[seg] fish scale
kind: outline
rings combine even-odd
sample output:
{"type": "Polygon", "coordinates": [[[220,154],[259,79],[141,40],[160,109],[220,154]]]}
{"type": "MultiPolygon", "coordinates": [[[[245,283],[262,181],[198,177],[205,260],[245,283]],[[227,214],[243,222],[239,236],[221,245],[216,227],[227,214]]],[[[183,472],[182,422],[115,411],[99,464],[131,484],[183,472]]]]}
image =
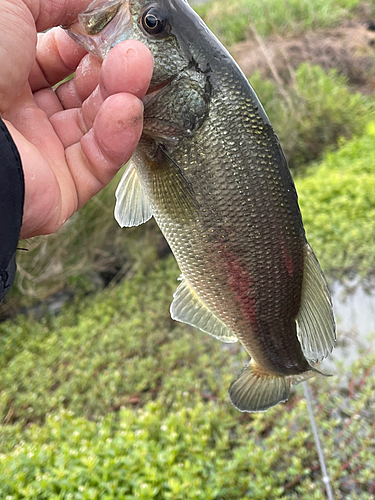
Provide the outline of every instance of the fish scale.
{"type": "Polygon", "coordinates": [[[116,43],[126,39],[136,39],[146,44],[154,56],[154,70],[149,91],[144,100],[144,124],[143,135],[116,192],[115,216],[122,227],[141,224],[153,216],[168,242],[183,274],[171,306],[172,318],[199,328],[224,342],[240,341],[252,358],[231,384],[229,394],[232,402],[240,411],[262,411],[288,398],[291,384],[301,382],[318,372],[314,364],[331,353],[335,340],[335,327],[329,291],[320,267],[306,239],[298,204],[297,194],[281,148],[266,114],[255,93],[233,59],[184,0],[120,0],[118,4],[113,0],[107,4],[101,0],[95,0],[68,30],[69,35],[87,49],[103,58],[116,43]]]}
{"type": "MultiPolygon", "coordinates": [[[[272,152],[272,136],[264,136],[266,127],[257,114],[251,101],[239,102],[238,107],[241,111],[240,120],[231,108],[229,115],[226,107],[231,105],[224,86],[223,95],[211,101],[210,114],[204,125],[197,133],[193,141],[183,140],[171,151],[176,162],[181,166],[196,192],[198,204],[201,208],[198,215],[200,222],[187,227],[176,228],[171,222],[172,207],[165,213],[153,212],[156,220],[177,258],[181,270],[198,293],[203,296],[214,312],[228,323],[246,348],[257,343],[258,335],[253,339],[249,333],[252,327],[244,316],[228,282],[229,273],[223,273],[227,262],[219,257],[220,235],[225,241],[224,247],[229,248],[241,264],[247,277],[251,277],[252,269],[256,269],[259,279],[251,287],[249,278],[245,278],[249,296],[253,292],[259,296],[257,303],[263,320],[274,326],[286,315],[289,320],[296,318],[300,303],[295,299],[302,285],[302,272],[298,280],[294,278],[292,290],[285,276],[287,270],[281,268],[278,256],[280,247],[271,235],[280,229],[280,223],[287,224],[302,236],[302,226],[299,220],[297,224],[287,212],[288,200],[280,186],[280,182],[277,176],[277,164],[273,157],[281,153],[277,150],[268,161],[269,173],[265,171],[261,161],[252,161],[247,171],[232,166],[241,163],[248,155],[244,148],[238,156],[232,151],[224,150],[213,165],[208,152],[202,153],[200,145],[209,143],[213,133],[217,139],[223,126],[235,127],[240,135],[244,127],[243,135],[250,136],[245,124],[250,124],[252,134],[254,122],[242,120],[245,107],[248,115],[255,115],[261,123],[257,143],[271,143],[267,150],[259,152],[262,156],[272,152]],[[284,202],[285,208],[281,218],[275,218],[272,208],[281,198],[284,202]],[[244,205],[239,201],[243,198],[237,187],[250,186],[252,195],[244,205]],[[247,212],[256,214],[256,224],[248,225],[247,212]],[[209,275],[219,276],[210,287],[206,286],[209,275]],[[228,304],[229,312],[222,316],[222,300],[228,304]],[[214,265],[207,265],[207,253],[215,259],[214,265]],[[252,247],[243,251],[245,240],[252,242],[252,247]],[[270,256],[264,261],[264,247],[269,248],[270,256]],[[273,282],[272,294],[268,291],[271,278],[273,282]],[[251,174],[252,169],[259,174],[254,178],[251,174]],[[262,222],[263,217],[269,220],[267,224],[262,222]],[[202,178],[210,182],[202,185],[202,178]],[[218,218],[211,218],[213,212],[218,218]],[[230,118],[224,121],[222,116],[230,118]]],[[[287,352],[297,352],[297,360],[301,358],[300,347],[296,337],[290,340],[290,326],[287,337],[290,345],[293,339],[296,349],[287,352]]],[[[294,253],[301,257],[302,237],[299,243],[292,237],[294,253]]]]}

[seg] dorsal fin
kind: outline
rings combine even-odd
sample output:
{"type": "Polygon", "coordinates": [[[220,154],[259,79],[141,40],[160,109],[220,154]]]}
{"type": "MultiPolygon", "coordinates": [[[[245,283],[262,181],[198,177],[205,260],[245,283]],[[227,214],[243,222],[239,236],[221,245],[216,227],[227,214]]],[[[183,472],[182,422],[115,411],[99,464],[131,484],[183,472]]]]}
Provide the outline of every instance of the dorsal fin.
{"type": "Polygon", "coordinates": [[[200,329],[205,332],[215,337],[223,342],[229,343],[233,343],[238,340],[235,334],[216,316],[212,312],[201,299],[190,284],[187,279],[182,277],[182,281],[174,294],[174,299],[171,305],[170,311],[172,319],[183,322],[200,329]]]}
{"type": "Polygon", "coordinates": [[[142,187],[140,180],[133,162],[131,161],[121,179],[116,191],[116,202],[114,214],[115,218],[121,227],[128,227],[137,226],[149,220],[152,216],[152,210],[148,199],[142,187]]]}
{"type": "Polygon", "coordinates": [[[308,360],[315,363],[327,357],[331,352],[334,346],[336,339],[336,332],[331,299],[327,284],[319,264],[310,246],[306,243],[304,265],[304,272],[301,301],[301,306],[296,320],[297,324],[297,333],[303,353],[308,360]]]}

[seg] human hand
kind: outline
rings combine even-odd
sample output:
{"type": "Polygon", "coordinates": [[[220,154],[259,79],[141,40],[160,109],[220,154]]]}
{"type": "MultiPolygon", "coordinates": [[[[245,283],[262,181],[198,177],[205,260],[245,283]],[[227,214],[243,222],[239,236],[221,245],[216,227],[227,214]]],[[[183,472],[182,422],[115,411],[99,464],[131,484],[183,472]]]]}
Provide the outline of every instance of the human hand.
{"type": "Polygon", "coordinates": [[[60,27],[43,34],[36,33],[61,24],[69,24],[89,4],[89,0],[0,0],[0,58],[2,65],[0,76],[0,113],[10,132],[21,156],[25,179],[25,201],[21,238],[54,232],[95,194],[109,182],[118,170],[132,155],[141,134],[143,122],[143,106],[141,101],[149,86],[153,65],[151,53],[144,45],[136,41],[122,42],[112,49],[103,63],[77,46],[60,27]],[[55,92],[52,87],[74,71],[75,78],[61,85],[55,92]]]}

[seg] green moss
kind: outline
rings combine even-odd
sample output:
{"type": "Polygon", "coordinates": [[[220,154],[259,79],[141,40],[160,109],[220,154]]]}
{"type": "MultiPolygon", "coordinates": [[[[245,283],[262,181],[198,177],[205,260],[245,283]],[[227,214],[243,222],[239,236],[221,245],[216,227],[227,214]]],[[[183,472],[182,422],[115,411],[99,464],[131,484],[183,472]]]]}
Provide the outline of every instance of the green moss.
{"type": "MultiPolygon", "coordinates": [[[[242,352],[228,348],[206,334],[172,322],[169,317],[168,305],[176,283],[177,267],[171,258],[148,273],[138,273],[123,284],[69,308],[59,316],[41,324],[21,319],[0,325],[0,333],[5,342],[2,346],[0,393],[3,414],[0,429],[0,498],[17,500],[88,499],[112,500],[117,499],[198,500],[202,499],[235,500],[277,498],[301,500],[324,499],[317,455],[310,430],[306,407],[299,388],[289,402],[257,415],[241,414],[230,405],[227,393],[229,382],[245,361],[242,352]],[[23,351],[11,343],[13,325],[24,346],[23,351]]],[[[329,379],[315,378],[313,384],[316,401],[318,422],[337,498],[370,500],[375,463],[373,453],[375,442],[372,413],[374,403],[375,359],[372,354],[351,367],[349,378],[341,372],[329,379]]]]}
{"type": "Polygon", "coordinates": [[[230,2],[223,0],[211,0],[206,3],[196,6],[196,10],[216,35],[226,44],[230,45],[243,40],[251,34],[251,26],[254,26],[261,36],[266,36],[274,32],[281,34],[291,33],[298,34],[309,29],[313,29],[330,26],[346,18],[360,4],[360,0],[265,0],[261,2],[257,0],[238,0],[230,2]]]}
{"type": "Polygon", "coordinates": [[[322,162],[312,167],[310,173],[305,178],[297,179],[296,183],[307,236],[324,268],[328,270],[339,270],[352,269],[365,274],[374,270],[375,264],[375,177],[374,173],[375,157],[375,123],[368,126],[367,133],[363,136],[352,140],[343,145],[337,152],[326,154],[322,162]]]}
{"type": "Polygon", "coordinates": [[[171,320],[169,314],[169,307],[180,271],[172,258],[161,262],[151,274],[144,268],[140,268],[133,278],[95,298],[90,297],[66,309],[65,313],[55,318],[45,318],[39,323],[20,316],[15,322],[0,323],[0,386],[8,389],[0,393],[0,411],[7,421],[42,422],[48,412],[68,408],[76,414],[97,418],[124,405],[144,404],[159,394],[168,401],[176,389],[183,388],[188,391],[207,391],[216,396],[220,393],[223,398],[230,379],[221,384],[215,380],[211,371],[204,372],[211,362],[225,363],[220,343],[211,343],[211,338],[171,320]],[[191,371],[191,365],[199,361],[197,376],[191,371]]]}

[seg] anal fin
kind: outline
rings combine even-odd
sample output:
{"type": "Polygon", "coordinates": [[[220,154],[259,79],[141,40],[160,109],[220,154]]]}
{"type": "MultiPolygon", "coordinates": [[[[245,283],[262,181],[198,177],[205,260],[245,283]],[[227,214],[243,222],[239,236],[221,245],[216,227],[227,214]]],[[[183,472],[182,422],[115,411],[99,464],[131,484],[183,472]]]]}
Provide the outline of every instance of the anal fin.
{"type": "Polygon", "coordinates": [[[128,227],[137,226],[149,220],[152,216],[152,212],[150,204],[141,184],[139,177],[133,162],[131,161],[121,179],[116,191],[116,202],[114,214],[115,218],[121,227],[128,227]]]}
{"type": "Polygon", "coordinates": [[[233,331],[229,328],[215,315],[211,311],[197,294],[186,278],[183,278],[181,283],[174,294],[174,298],[170,310],[171,316],[174,320],[186,323],[199,329],[209,334],[226,343],[232,343],[237,342],[237,338],[233,331]]]}
{"type": "Polygon", "coordinates": [[[248,363],[231,384],[229,390],[229,394],[232,404],[239,410],[243,412],[258,412],[265,411],[278,403],[287,401],[289,397],[292,377],[288,376],[280,376],[266,372],[252,360],[248,363]]]}
{"type": "Polygon", "coordinates": [[[305,248],[304,273],[300,310],[296,319],[297,325],[297,333],[301,346],[303,352],[306,359],[314,363],[327,357],[331,352],[334,346],[336,339],[336,332],[331,299],[327,284],[322,271],[316,258],[310,246],[307,244],[305,248]]]}

